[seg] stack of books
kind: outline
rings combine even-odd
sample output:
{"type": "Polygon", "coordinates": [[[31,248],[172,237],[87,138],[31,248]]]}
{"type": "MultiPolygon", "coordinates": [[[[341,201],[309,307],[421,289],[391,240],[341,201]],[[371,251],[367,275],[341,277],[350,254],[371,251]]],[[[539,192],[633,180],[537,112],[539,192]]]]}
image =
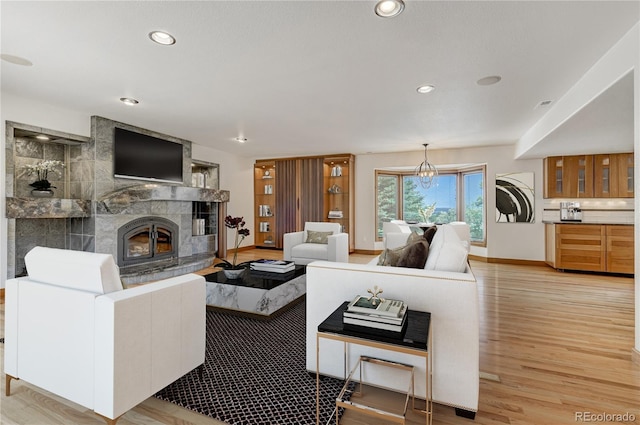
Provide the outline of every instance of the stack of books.
{"type": "Polygon", "coordinates": [[[250,269],[252,270],[265,272],[278,273],[285,273],[293,271],[295,268],[295,264],[293,261],[275,260],[270,260],[262,259],[250,263],[250,269]]]}
{"type": "Polygon", "coordinates": [[[401,337],[406,329],[407,323],[407,305],[402,301],[387,299],[381,302],[379,301],[374,305],[372,301],[367,297],[361,296],[357,296],[353,301],[349,303],[347,308],[343,313],[343,318],[344,328],[351,330],[383,336],[397,337],[401,337]]]}

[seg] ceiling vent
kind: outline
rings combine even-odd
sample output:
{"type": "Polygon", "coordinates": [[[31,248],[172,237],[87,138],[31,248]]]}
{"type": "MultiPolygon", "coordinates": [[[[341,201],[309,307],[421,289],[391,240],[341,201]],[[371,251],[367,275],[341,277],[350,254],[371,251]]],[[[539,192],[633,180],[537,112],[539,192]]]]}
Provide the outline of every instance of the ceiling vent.
{"type": "Polygon", "coordinates": [[[537,104],[535,108],[534,109],[547,107],[548,106],[554,101],[550,100],[544,100],[537,104]]]}

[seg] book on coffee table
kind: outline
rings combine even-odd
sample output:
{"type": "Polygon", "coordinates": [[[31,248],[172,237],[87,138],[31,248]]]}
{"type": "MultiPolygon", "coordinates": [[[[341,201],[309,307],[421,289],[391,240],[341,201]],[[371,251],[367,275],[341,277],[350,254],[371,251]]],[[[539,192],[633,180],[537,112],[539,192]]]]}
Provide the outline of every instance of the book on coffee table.
{"type": "Polygon", "coordinates": [[[262,259],[250,263],[250,269],[260,271],[278,273],[284,273],[289,272],[295,269],[295,264],[293,261],[275,260],[270,260],[262,259]]]}

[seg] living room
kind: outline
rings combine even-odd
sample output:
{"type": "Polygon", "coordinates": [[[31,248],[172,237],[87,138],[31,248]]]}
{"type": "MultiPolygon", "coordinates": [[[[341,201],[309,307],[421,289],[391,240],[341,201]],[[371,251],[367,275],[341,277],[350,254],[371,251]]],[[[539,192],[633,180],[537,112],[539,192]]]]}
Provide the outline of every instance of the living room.
{"type": "MultiPolygon", "coordinates": [[[[604,2],[593,2],[581,16],[580,6],[559,6],[507,5],[503,10],[491,1],[473,5],[407,1],[402,15],[386,20],[376,16],[365,2],[348,2],[331,31],[313,32],[313,37],[266,52],[267,44],[284,45],[285,38],[298,39],[314,21],[308,15],[331,20],[333,11],[318,4],[295,7],[279,17],[268,2],[243,8],[226,1],[209,10],[205,2],[194,9],[155,5],[126,4],[101,10],[105,18],[85,21],[80,16],[93,14],[91,6],[64,7],[56,2],[18,6],[18,2],[2,2],[3,59],[2,64],[2,135],[10,122],[91,138],[91,117],[98,116],[157,133],[192,141],[192,159],[220,165],[219,189],[229,190],[228,214],[253,218],[253,169],[256,159],[347,153],[355,154],[355,253],[374,254],[382,250],[382,241],[376,237],[376,170],[413,170],[423,158],[422,143],[429,141],[429,161],[439,166],[476,165],[486,166],[486,243],[472,246],[471,255],[478,261],[541,265],[545,260],[544,157],[559,155],[599,154],[636,151],[639,144],[640,115],[598,103],[618,81],[631,82],[633,110],[637,111],[640,95],[638,45],[638,8],[628,1],[609,6],[604,2]],[[35,50],[34,34],[50,29],[61,37],[50,36],[44,50],[59,51],[74,39],[88,39],[93,27],[111,31],[126,12],[130,20],[149,13],[144,29],[136,29],[144,37],[121,63],[140,65],[140,75],[126,76],[127,71],[102,71],[104,61],[117,61],[116,47],[106,42],[68,65],[35,50]],[[534,173],[535,222],[511,224],[495,222],[495,175],[516,172],[534,173]],[[466,57],[455,62],[443,53],[436,57],[444,70],[437,78],[430,76],[428,59],[411,60],[411,49],[425,49],[426,40],[461,42],[476,37],[481,41],[455,53],[466,57]],[[608,109],[631,119],[631,139],[620,141],[604,137],[584,139],[585,133],[599,133],[592,122],[594,112],[608,109]],[[173,78],[171,72],[158,72],[171,83],[155,81],[143,89],[145,75],[152,79],[155,68],[144,64],[146,59],[165,68],[191,55],[203,61],[187,62],[192,70],[201,67],[209,73],[192,85],[182,86],[189,78],[173,78]],[[170,52],[192,42],[199,34],[188,33],[189,27],[204,28],[216,25],[229,33],[206,33],[209,38],[227,41],[223,53],[170,52]],[[361,39],[345,27],[360,28],[371,42],[351,45],[330,58],[336,61],[328,71],[322,59],[350,36],[361,39]],[[148,45],[147,33],[157,26],[176,31],[175,46],[148,45]],[[205,92],[211,106],[194,110],[173,102],[188,92],[205,92]],[[381,81],[385,78],[410,81],[411,97],[396,98],[381,81]],[[464,73],[468,85],[456,89],[449,87],[444,75],[458,73],[475,62],[482,64],[464,73]],[[379,94],[364,91],[345,96],[367,69],[379,69],[364,81],[379,94]],[[420,27],[437,27],[434,15],[452,27],[422,32],[413,38],[406,35],[420,27]],[[543,52],[554,44],[554,40],[575,37],[548,59],[543,52]],[[478,78],[500,73],[503,79],[494,86],[477,86],[478,78]],[[500,17],[528,19],[519,33],[502,21],[500,17]],[[271,83],[276,88],[267,95],[254,98],[238,87],[253,80],[246,91],[257,95],[271,83]],[[367,66],[349,72],[347,64],[366,59],[355,53],[366,49],[367,66]],[[436,89],[430,94],[417,94],[415,84],[432,83],[436,89]],[[66,73],[78,82],[79,90],[63,88],[66,73]],[[473,51],[506,51],[481,61],[473,51]],[[503,37],[502,31],[517,40],[496,46],[488,44],[503,37]],[[492,115],[484,102],[508,103],[492,115]],[[324,98],[306,86],[318,84],[331,94],[324,98]],[[127,106],[117,100],[121,97],[139,98],[139,105],[127,106]],[[227,84],[239,95],[216,98],[227,84]],[[448,99],[433,96],[459,90],[467,93],[448,99]],[[507,71],[523,60],[531,71],[507,71]],[[70,22],[49,23],[49,16],[65,16],[70,22]],[[365,104],[389,104],[394,107],[363,109],[365,104]],[[294,111],[314,102],[303,118],[294,111]],[[176,24],[166,15],[171,14],[188,15],[176,24]],[[479,37],[500,22],[495,36],[479,37]],[[545,99],[554,100],[548,108],[533,106],[545,99]],[[344,79],[349,82],[339,90],[328,88],[344,79]],[[406,53],[388,53],[397,42],[406,53]],[[540,85],[532,92],[521,92],[521,86],[540,85]],[[251,15],[252,31],[240,22],[251,15]],[[286,17],[295,12],[299,21],[295,26],[286,17]],[[289,72],[273,64],[286,60],[289,72]],[[289,87],[283,81],[304,74],[289,87]],[[20,28],[27,16],[33,27],[20,28]],[[466,30],[464,37],[456,38],[454,31],[466,30]],[[522,93],[521,103],[507,104],[522,93]],[[532,32],[542,21],[549,27],[532,32]],[[247,59],[241,51],[251,51],[254,59],[247,59]],[[100,86],[99,92],[86,89],[90,85],[100,86]],[[388,64],[410,63],[397,69],[388,64]],[[261,77],[249,72],[260,67],[261,77]],[[223,65],[226,75],[214,73],[223,65]],[[273,29],[286,24],[282,34],[273,29]],[[21,56],[30,64],[18,64],[21,56]],[[279,94],[284,98],[272,107],[279,94]],[[429,24],[415,20],[417,14],[429,24]],[[602,23],[606,11],[609,23],[602,23]],[[296,65],[294,58],[306,58],[296,65]],[[577,35],[569,35],[572,25],[577,35]],[[361,11],[372,15],[359,17],[361,11]]],[[[7,242],[10,238],[8,220],[4,215],[0,229],[1,289],[9,276],[7,242]]],[[[635,357],[640,349],[640,280],[635,279],[635,357]]],[[[255,244],[255,225],[249,220],[252,233],[242,244],[247,248],[255,244]]],[[[131,29],[125,30],[115,44],[126,45],[131,29]]],[[[233,249],[233,232],[225,234],[226,249],[233,249]]],[[[1,164],[10,155],[3,137],[1,164]]],[[[3,189],[8,185],[6,169],[0,177],[3,189]]],[[[631,223],[639,221],[637,200],[631,223]]],[[[0,206],[6,212],[6,196],[1,197],[0,206]]],[[[600,209],[615,212],[616,206],[604,206],[600,209]]],[[[636,228],[636,253],[640,244],[636,228]]]]}

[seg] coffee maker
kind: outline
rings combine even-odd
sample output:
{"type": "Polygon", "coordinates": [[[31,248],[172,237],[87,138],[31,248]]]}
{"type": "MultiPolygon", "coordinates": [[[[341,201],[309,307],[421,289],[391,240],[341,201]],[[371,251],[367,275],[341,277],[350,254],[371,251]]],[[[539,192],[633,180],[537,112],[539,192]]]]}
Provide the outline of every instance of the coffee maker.
{"type": "Polygon", "coordinates": [[[582,211],[579,202],[566,202],[560,202],[560,221],[582,222],[582,211]]]}

